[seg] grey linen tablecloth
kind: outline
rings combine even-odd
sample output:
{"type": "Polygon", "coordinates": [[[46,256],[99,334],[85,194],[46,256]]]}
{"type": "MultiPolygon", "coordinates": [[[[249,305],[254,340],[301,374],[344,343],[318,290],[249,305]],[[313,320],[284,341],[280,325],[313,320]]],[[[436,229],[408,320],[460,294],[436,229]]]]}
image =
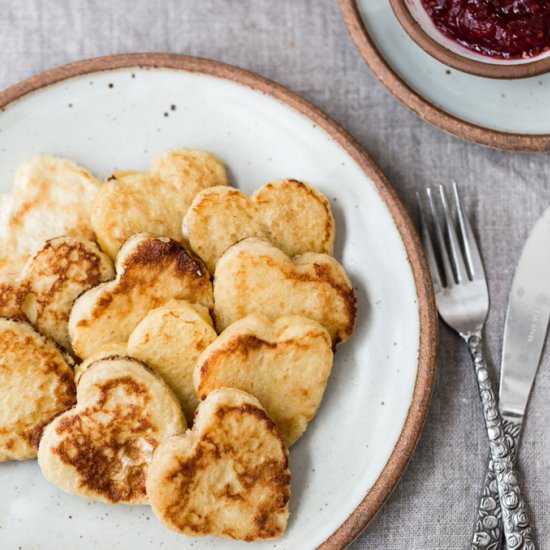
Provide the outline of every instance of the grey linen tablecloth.
{"type": "MultiPolygon", "coordinates": [[[[138,51],[161,51],[203,56],[242,66],[279,82],[313,102],[346,128],[367,150],[395,186],[407,207],[414,209],[414,192],[427,184],[448,183],[454,178],[460,183],[479,233],[490,281],[492,307],[487,329],[490,358],[499,361],[505,307],[512,276],[522,245],[533,223],[550,203],[550,163],[547,155],[500,152],[464,142],[424,123],[396,101],[372,75],[352,45],[335,0],[256,0],[252,1],[202,0],[0,0],[0,88],[43,70],[78,59],[105,54],[138,51]]],[[[399,549],[453,549],[467,548],[488,444],[480,419],[477,391],[466,350],[457,337],[442,328],[438,377],[430,413],[420,442],[404,477],[386,505],[352,546],[353,550],[372,548],[399,549]]],[[[543,361],[531,401],[521,452],[522,470],[541,548],[550,547],[550,437],[550,352],[543,361]]]]}

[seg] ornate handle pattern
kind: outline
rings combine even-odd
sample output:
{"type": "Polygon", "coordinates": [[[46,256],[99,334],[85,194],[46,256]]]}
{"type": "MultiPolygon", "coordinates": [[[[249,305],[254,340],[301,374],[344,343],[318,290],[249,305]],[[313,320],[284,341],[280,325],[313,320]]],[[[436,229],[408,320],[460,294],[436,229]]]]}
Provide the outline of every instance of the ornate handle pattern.
{"type": "MultiPolygon", "coordinates": [[[[496,476],[492,459],[489,457],[487,469],[478,507],[476,520],[472,542],[472,550],[476,550],[481,547],[487,550],[501,550],[503,543],[502,514],[501,509],[496,476]]],[[[521,424],[503,419],[504,431],[511,449],[512,460],[515,462],[516,455],[519,444],[519,439],[521,428],[521,424]]]]}
{"type": "MultiPolygon", "coordinates": [[[[505,433],[502,419],[497,406],[497,402],[483,353],[481,334],[476,333],[463,336],[468,345],[473,360],[484,417],[488,435],[491,456],[496,479],[502,514],[502,519],[506,543],[508,550],[536,550],[525,502],[522,496],[513,459],[513,449],[505,433]]],[[[484,544],[478,544],[474,542],[471,547],[475,550],[488,547],[484,544]]]]}

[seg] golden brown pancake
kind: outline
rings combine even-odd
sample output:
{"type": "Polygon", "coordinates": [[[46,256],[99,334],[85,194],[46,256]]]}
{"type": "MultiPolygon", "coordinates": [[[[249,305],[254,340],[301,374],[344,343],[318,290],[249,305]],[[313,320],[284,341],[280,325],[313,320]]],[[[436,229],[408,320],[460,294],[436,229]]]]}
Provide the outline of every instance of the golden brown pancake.
{"type": "Polygon", "coordinates": [[[98,285],[81,295],[75,302],[69,318],[69,331],[72,347],[77,356],[83,359],[114,344],[125,343],[134,329],[150,310],[160,306],[171,299],[186,299],[210,308],[213,304],[212,289],[209,274],[201,261],[193,257],[177,242],[168,238],[156,237],[146,234],[139,234],[130,238],[119,252],[116,263],[116,278],[112,281],[98,285]]]}
{"type": "Polygon", "coordinates": [[[6,213],[2,215],[0,269],[3,275],[9,274],[18,275],[28,259],[46,240],[63,235],[93,240],[95,236],[90,221],[91,206],[95,195],[102,184],[86,170],[69,161],[63,159],[42,155],[22,164],[17,171],[14,189],[6,213]]]}
{"type": "Polygon", "coordinates": [[[145,484],[152,455],[156,446],[165,438],[183,431],[186,426],[184,417],[176,397],[160,378],[135,359],[113,357],[109,359],[101,359],[90,365],[82,375],[77,388],[77,406],[57,417],[44,431],[38,450],[38,462],[45,479],[67,492],[92,499],[113,503],[141,504],[147,502],[145,484]]]}
{"type": "Polygon", "coordinates": [[[182,239],[181,228],[181,221],[196,194],[207,187],[226,184],[226,174],[222,163],[212,154],[192,149],[181,149],[167,152],[154,160],[148,172],[119,171],[110,176],[94,200],[92,215],[92,223],[102,249],[114,258],[125,241],[136,233],[146,232],[156,235],[169,237],[179,241],[182,239]]]}
{"type": "Polygon", "coordinates": [[[110,258],[101,252],[95,243],[84,239],[73,237],[59,237],[45,242],[39,250],[30,258],[19,279],[20,288],[24,295],[22,309],[27,318],[39,332],[47,336],[66,349],[70,349],[68,326],[69,315],[76,298],[86,290],[114,277],[114,268],[110,258]]]}
{"type": "Polygon", "coordinates": [[[217,336],[207,309],[199,304],[193,304],[185,300],[171,300],[162,306],[150,311],[134,330],[128,339],[127,354],[143,362],[163,377],[179,399],[188,420],[191,420],[198,403],[193,386],[193,373],[197,359],[201,353],[217,336]]]}
{"type": "Polygon", "coordinates": [[[308,318],[297,316],[282,317],[273,322],[262,315],[252,314],[232,324],[211,344],[203,351],[196,364],[194,375],[195,388],[199,399],[203,399],[213,390],[223,387],[238,388],[257,397],[277,426],[286,444],[290,446],[302,435],[320,405],[332,367],[333,356],[331,339],[326,329],[318,323],[308,318]]]}
{"type": "Polygon", "coordinates": [[[55,345],[36,332],[28,323],[0,318],[0,393],[1,397],[0,412],[0,461],[34,458],[43,427],[58,414],[73,405],[75,401],[75,389],[72,371],[55,345]]]}
{"type": "Polygon", "coordinates": [[[147,495],[157,517],[172,529],[190,535],[215,535],[249,541],[281,537],[286,529],[290,491],[290,473],[288,469],[288,452],[276,429],[257,399],[239,390],[226,388],[212,391],[199,406],[193,428],[182,435],[166,439],[155,451],[147,482],[147,495]]]}
{"type": "Polygon", "coordinates": [[[250,198],[239,190],[225,186],[208,188],[200,192],[194,199],[184,218],[182,230],[192,249],[204,261],[212,273],[218,259],[230,246],[247,237],[257,237],[267,239],[290,256],[311,252],[332,254],[335,229],[335,224],[328,201],[321,193],[309,185],[292,179],[272,181],[257,190],[250,198]]]}
{"type": "Polygon", "coordinates": [[[215,315],[218,330],[224,330],[232,323],[252,313],[260,313],[272,320],[288,315],[299,315],[313,319],[325,327],[331,336],[334,345],[349,338],[353,330],[356,313],[356,303],[352,285],[343,268],[333,257],[325,254],[307,253],[291,259],[283,252],[266,241],[254,238],[248,238],[230,247],[217,263],[214,280],[215,315]]]}

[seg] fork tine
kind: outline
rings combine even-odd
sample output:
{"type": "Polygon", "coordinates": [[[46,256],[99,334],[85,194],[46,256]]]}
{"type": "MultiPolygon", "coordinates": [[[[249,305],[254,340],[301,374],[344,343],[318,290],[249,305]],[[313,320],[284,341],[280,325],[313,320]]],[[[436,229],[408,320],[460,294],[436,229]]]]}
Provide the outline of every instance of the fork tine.
{"type": "Polygon", "coordinates": [[[441,278],[434,250],[432,239],[429,232],[422,205],[420,194],[417,191],[416,195],[418,210],[420,220],[421,238],[423,243],[427,261],[431,274],[434,289],[437,293],[441,289],[442,285],[441,278]]]}
{"type": "Polygon", "coordinates": [[[441,201],[442,203],[449,244],[450,253],[453,264],[455,268],[456,277],[459,284],[468,280],[468,273],[464,261],[462,252],[456,231],[454,225],[451,213],[448,205],[445,188],[441,185],[439,187],[441,201]]]}
{"type": "Polygon", "coordinates": [[[426,192],[430,208],[433,225],[435,229],[436,237],[437,241],[446,282],[445,286],[448,288],[453,287],[455,283],[455,279],[448,253],[441,226],[433,198],[431,188],[427,187],[426,192]]]}
{"type": "Polygon", "coordinates": [[[465,215],[462,205],[456,182],[453,182],[453,193],[458,215],[459,225],[463,241],[467,265],[472,279],[484,279],[485,276],[483,264],[475,236],[468,219],[465,215]]]}

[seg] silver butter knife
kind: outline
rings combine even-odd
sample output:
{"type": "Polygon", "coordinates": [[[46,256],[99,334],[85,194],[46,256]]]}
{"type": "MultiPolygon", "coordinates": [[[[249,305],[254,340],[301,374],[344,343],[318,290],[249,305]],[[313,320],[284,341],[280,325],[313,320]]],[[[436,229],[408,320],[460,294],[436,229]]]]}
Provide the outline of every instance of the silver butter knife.
{"type": "MultiPolygon", "coordinates": [[[[518,448],[523,419],[542,354],[550,320],[550,209],[549,207],[535,225],[524,246],[514,277],[510,294],[504,330],[500,380],[499,406],[504,423],[504,428],[515,456],[518,448]]],[[[482,492],[480,499],[472,543],[473,548],[486,548],[490,550],[498,550],[503,544],[503,525],[497,483],[491,460],[488,467],[482,492]]],[[[520,548],[522,541],[517,541],[520,548]]],[[[515,550],[509,546],[509,550],[515,550]]]]}

